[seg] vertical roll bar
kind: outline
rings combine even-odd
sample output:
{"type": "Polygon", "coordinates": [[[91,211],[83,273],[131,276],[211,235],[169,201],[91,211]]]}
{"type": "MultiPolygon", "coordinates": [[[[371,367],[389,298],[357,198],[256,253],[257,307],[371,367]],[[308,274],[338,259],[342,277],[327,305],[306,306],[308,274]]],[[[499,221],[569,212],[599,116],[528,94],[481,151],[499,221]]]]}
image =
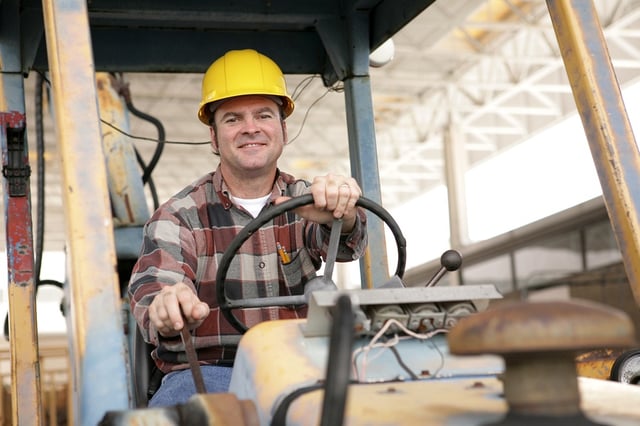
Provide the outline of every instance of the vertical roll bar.
{"type": "Polygon", "coordinates": [[[50,73],[51,72],[56,131],[62,163],[66,234],[68,239],[69,285],[67,291],[71,305],[67,318],[71,348],[70,353],[73,369],[74,404],[73,411],[76,424],[96,425],[107,411],[127,408],[129,399],[126,369],[125,342],[121,315],[113,227],[106,175],[105,158],[102,147],[92,46],[90,38],[87,5],[85,0],[43,0],[44,21],[50,73]]]}
{"type": "Polygon", "coordinates": [[[597,13],[592,2],[585,0],[546,0],[573,93],[598,173],[607,209],[623,258],[626,271],[636,302],[640,306],[640,156],[624,104],[597,13]]]}

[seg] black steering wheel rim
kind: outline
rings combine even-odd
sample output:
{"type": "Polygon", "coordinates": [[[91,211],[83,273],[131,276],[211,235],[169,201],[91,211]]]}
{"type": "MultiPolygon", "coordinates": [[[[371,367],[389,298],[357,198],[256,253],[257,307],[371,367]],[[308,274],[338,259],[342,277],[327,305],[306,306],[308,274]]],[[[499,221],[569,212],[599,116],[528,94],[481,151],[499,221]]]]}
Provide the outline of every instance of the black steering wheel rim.
{"type": "MultiPolygon", "coordinates": [[[[313,197],[310,193],[285,201],[266,210],[244,227],[236,236],[225,251],[218,266],[216,277],[216,295],[220,309],[225,319],[241,333],[246,332],[248,328],[234,316],[232,310],[242,308],[235,300],[228,299],[226,293],[226,276],[232,260],[241,246],[252,234],[269,221],[286,212],[313,203],[313,197]]],[[[406,241],[397,223],[386,209],[369,199],[360,197],[355,204],[373,213],[387,224],[395,238],[398,254],[395,275],[402,279],[406,264],[406,241]]],[[[274,304],[266,304],[262,306],[253,303],[253,307],[277,306],[274,304]]],[[[283,303],[283,305],[290,305],[293,303],[283,303]]]]}

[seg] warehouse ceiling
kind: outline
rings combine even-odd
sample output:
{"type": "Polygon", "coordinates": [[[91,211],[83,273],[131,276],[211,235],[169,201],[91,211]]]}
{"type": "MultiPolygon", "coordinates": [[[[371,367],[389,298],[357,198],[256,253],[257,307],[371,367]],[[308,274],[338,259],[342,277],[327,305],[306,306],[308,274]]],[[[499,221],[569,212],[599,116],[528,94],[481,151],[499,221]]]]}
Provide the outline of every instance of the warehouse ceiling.
{"type": "MultiPolygon", "coordinates": [[[[384,67],[370,67],[382,200],[386,209],[392,209],[444,182],[444,142],[447,137],[461,138],[464,148],[460,162],[467,168],[493,156],[575,112],[575,106],[544,0],[438,0],[428,7],[415,19],[393,36],[394,56],[384,67]]],[[[216,166],[217,160],[206,143],[210,133],[195,117],[200,95],[201,75],[188,73],[173,74],[125,73],[120,77],[128,83],[133,103],[137,109],[160,120],[164,127],[167,143],[153,175],[153,182],[160,200],[166,199],[185,185],[216,166]]],[[[326,88],[320,75],[287,75],[288,87],[296,102],[296,110],[288,120],[289,143],[281,162],[281,168],[301,178],[308,178],[329,172],[351,174],[343,92],[339,84],[326,88]]],[[[595,1],[620,85],[625,85],[640,76],[640,1],[634,0],[595,1]]],[[[45,104],[44,114],[45,160],[45,250],[61,250],[64,245],[60,168],[56,138],[50,113],[45,104]]],[[[156,148],[157,130],[151,123],[132,115],[127,129],[137,150],[148,162],[156,148]]],[[[35,165],[35,108],[34,91],[36,76],[34,72],[25,80],[30,160],[35,165]]],[[[36,207],[37,172],[32,174],[32,201],[36,207]]]]}

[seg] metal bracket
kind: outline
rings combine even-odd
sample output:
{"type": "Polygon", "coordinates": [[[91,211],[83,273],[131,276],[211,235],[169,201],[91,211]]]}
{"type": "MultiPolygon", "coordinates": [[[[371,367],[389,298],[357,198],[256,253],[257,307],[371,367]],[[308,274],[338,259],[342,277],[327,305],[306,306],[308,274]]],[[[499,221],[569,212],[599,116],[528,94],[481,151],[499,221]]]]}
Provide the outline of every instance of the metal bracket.
{"type": "MultiPolygon", "coordinates": [[[[361,289],[341,291],[316,291],[311,293],[307,321],[303,328],[303,334],[307,337],[328,336],[332,319],[330,310],[335,304],[339,296],[345,293],[351,296],[356,318],[356,327],[364,331],[370,331],[372,327],[370,314],[373,308],[380,314],[377,319],[394,317],[392,305],[401,305],[411,307],[416,307],[428,303],[453,305],[457,302],[472,302],[477,311],[485,311],[491,299],[502,299],[501,295],[492,284],[459,286],[361,289]],[[386,308],[386,312],[379,310],[386,308]]],[[[417,310],[408,316],[402,313],[406,322],[431,318],[435,319],[442,318],[443,324],[438,324],[438,328],[444,326],[445,315],[436,311],[431,315],[417,310]]],[[[453,311],[450,319],[455,321],[463,312],[453,311]]]]}
{"type": "Polygon", "coordinates": [[[25,125],[18,127],[6,126],[7,148],[7,162],[3,165],[2,174],[8,181],[8,195],[11,197],[22,197],[26,196],[27,192],[29,178],[31,174],[31,169],[26,159],[25,148],[26,144],[25,137],[25,125]]]}

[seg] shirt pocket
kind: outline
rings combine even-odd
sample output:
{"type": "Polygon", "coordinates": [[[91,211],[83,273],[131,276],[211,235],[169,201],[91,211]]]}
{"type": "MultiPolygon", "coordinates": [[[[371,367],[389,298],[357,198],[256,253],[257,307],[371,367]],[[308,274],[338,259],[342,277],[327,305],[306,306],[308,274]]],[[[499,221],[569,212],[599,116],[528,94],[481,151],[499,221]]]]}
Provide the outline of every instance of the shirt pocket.
{"type": "Polygon", "coordinates": [[[302,262],[298,253],[291,256],[291,260],[286,263],[281,261],[279,262],[284,284],[289,293],[294,294],[302,294],[302,290],[303,286],[301,281],[303,276],[302,269],[302,262]]]}

